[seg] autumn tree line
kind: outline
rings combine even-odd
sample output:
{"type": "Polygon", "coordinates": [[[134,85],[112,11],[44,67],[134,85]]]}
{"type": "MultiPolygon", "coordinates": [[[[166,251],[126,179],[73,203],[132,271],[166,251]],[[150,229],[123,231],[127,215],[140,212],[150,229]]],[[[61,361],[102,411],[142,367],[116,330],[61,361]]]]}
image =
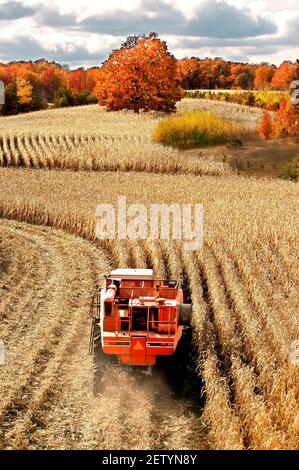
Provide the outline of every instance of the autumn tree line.
{"type": "Polygon", "coordinates": [[[201,59],[193,57],[189,59],[187,58],[179,61],[179,67],[183,88],[188,90],[201,89],[218,89],[263,90],[272,90],[283,91],[288,90],[291,82],[298,75],[298,61],[295,63],[288,61],[284,61],[279,67],[265,63],[259,64],[238,63],[224,60],[221,58],[210,59],[210,58],[201,59]]]}
{"type": "Polygon", "coordinates": [[[50,106],[61,107],[88,104],[97,102],[97,98],[92,93],[96,83],[96,78],[97,68],[70,70],[66,67],[54,62],[48,62],[44,58],[33,62],[29,61],[11,62],[7,64],[0,64],[0,80],[4,82],[5,88],[5,103],[0,109],[0,113],[7,115],[16,114],[22,112],[27,112],[46,108],[50,106]]]}
{"type": "Polygon", "coordinates": [[[299,63],[283,62],[279,67],[265,63],[259,65],[227,61],[221,58],[208,58],[202,59],[195,57],[178,60],[168,51],[167,44],[159,39],[155,32],[148,35],[131,36],[116,50],[112,51],[109,57],[101,66],[85,69],[69,70],[67,66],[45,60],[12,62],[0,65],[0,79],[5,83],[5,103],[0,109],[0,113],[8,115],[41,109],[53,106],[58,107],[82,105],[99,102],[109,111],[122,109],[141,110],[174,111],[176,102],[184,96],[184,90],[205,89],[282,90],[287,90],[292,80],[299,77],[299,63]]]}

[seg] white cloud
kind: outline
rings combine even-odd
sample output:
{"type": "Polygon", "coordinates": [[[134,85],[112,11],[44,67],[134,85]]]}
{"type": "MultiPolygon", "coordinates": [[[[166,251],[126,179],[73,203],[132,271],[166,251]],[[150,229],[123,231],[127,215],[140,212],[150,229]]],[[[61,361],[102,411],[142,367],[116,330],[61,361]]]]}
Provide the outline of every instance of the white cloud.
{"type": "Polygon", "coordinates": [[[159,33],[162,39],[166,39],[173,53],[179,58],[188,55],[211,56],[221,56],[225,58],[247,58],[252,62],[267,61],[278,64],[287,58],[293,60],[299,57],[299,37],[298,33],[299,15],[299,4],[297,0],[217,0],[218,8],[214,0],[137,0],[98,2],[91,0],[17,0],[0,0],[0,60],[12,60],[21,58],[22,50],[27,59],[32,52],[34,58],[40,52],[56,60],[68,61],[73,65],[90,65],[92,61],[96,65],[124,40],[127,35],[141,32],[148,33],[153,30],[159,33]],[[29,50],[26,52],[24,38],[28,40],[29,50]],[[23,37],[24,49],[19,39],[23,37]],[[1,18],[1,5],[4,12],[1,18]]]}

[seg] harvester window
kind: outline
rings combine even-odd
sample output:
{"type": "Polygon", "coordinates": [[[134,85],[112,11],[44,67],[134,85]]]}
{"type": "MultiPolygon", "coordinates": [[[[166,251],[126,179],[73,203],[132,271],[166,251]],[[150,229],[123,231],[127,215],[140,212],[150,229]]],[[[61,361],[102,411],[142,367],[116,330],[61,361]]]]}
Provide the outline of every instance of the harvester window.
{"type": "Polygon", "coordinates": [[[133,308],[132,313],[132,329],[135,330],[146,330],[147,328],[147,308],[133,308]]]}

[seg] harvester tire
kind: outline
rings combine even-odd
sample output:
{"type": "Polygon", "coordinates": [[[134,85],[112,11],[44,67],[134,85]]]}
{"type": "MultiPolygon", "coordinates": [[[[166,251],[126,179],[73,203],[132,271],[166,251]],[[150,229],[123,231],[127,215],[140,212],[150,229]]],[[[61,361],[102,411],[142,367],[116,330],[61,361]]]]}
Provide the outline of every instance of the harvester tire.
{"type": "Polygon", "coordinates": [[[92,348],[93,356],[93,393],[95,397],[101,392],[102,386],[102,381],[104,373],[107,367],[113,365],[118,364],[118,360],[117,356],[108,355],[104,353],[102,348],[101,333],[101,329],[99,324],[95,323],[94,329],[93,350],[92,348]]]}
{"type": "Polygon", "coordinates": [[[180,304],[179,307],[179,325],[184,326],[191,326],[191,304],[180,304]]]}

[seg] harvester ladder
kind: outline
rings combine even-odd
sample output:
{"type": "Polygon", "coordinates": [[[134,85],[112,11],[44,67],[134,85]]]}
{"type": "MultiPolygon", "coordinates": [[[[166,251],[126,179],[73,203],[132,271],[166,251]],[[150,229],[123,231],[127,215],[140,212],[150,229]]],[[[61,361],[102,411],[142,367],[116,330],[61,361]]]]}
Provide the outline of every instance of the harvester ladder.
{"type": "Polygon", "coordinates": [[[95,326],[98,321],[99,321],[100,317],[100,291],[97,287],[92,298],[89,314],[92,319],[92,323],[91,330],[89,345],[89,354],[91,355],[93,351],[93,346],[95,334],[95,326]]]}

